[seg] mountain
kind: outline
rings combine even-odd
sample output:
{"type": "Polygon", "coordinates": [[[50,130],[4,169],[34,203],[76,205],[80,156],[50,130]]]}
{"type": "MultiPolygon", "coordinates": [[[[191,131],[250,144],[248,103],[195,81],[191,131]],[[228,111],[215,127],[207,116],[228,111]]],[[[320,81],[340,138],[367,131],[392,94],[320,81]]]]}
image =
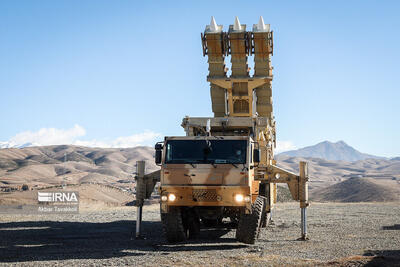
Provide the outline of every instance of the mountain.
{"type": "Polygon", "coordinates": [[[316,190],[313,195],[313,201],[344,202],[369,202],[400,201],[400,187],[397,180],[364,178],[354,177],[319,190],[316,190]]]}
{"type": "MultiPolygon", "coordinates": [[[[55,146],[42,146],[19,148],[10,148],[0,149],[0,202],[8,192],[21,193],[22,185],[26,185],[31,189],[37,189],[65,184],[81,187],[87,191],[87,196],[102,195],[94,192],[103,190],[101,186],[108,186],[104,190],[108,192],[105,198],[116,199],[116,192],[108,190],[109,186],[131,192],[134,187],[134,174],[136,161],[146,160],[146,174],[158,169],[154,162],[154,149],[150,147],[116,148],[96,148],[68,145],[57,145],[55,146]],[[89,184],[90,188],[85,186],[89,184]]],[[[330,160],[319,158],[292,157],[281,153],[276,156],[277,165],[292,172],[298,173],[299,161],[307,161],[309,166],[310,184],[310,199],[318,201],[396,201],[400,191],[400,158],[387,159],[381,158],[370,158],[353,162],[346,161],[330,160]]],[[[130,200],[122,196],[117,202],[124,202],[130,200]]],[[[8,201],[17,199],[10,195],[8,201]]],[[[96,197],[96,201],[101,198],[96,197]]]]}
{"type": "Polygon", "coordinates": [[[66,183],[70,184],[93,183],[109,184],[121,186],[134,182],[135,162],[141,160],[146,160],[146,172],[148,173],[158,168],[154,162],[154,149],[150,147],[118,148],[93,148],[80,146],[66,145],[56,145],[54,146],[42,146],[18,148],[10,148],[0,149],[0,188],[10,187],[11,188],[19,188],[22,184],[26,184],[31,188],[38,188],[66,183]]]}
{"type": "Polygon", "coordinates": [[[371,158],[383,158],[376,156],[362,153],[350,146],[343,141],[339,141],[335,143],[327,141],[325,141],[315,145],[302,148],[297,150],[293,150],[280,153],[279,155],[285,155],[293,157],[321,158],[327,160],[338,160],[347,161],[351,162],[371,158]]]}
{"type": "Polygon", "coordinates": [[[400,161],[385,159],[371,159],[371,158],[354,162],[340,161],[331,161],[319,158],[314,158],[292,157],[285,155],[279,154],[275,157],[279,167],[286,169],[295,173],[298,173],[299,169],[299,162],[304,161],[308,162],[308,167],[310,178],[310,191],[313,192],[322,188],[330,186],[339,182],[341,182],[353,177],[372,178],[378,181],[384,181],[389,180],[398,181],[398,186],[400,186],[400,161]]]}

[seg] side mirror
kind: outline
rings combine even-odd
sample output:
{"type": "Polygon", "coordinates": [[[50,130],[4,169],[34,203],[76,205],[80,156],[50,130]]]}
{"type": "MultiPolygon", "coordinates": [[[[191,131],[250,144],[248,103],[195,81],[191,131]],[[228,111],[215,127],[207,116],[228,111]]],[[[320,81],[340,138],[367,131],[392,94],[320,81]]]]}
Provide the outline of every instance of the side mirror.
{"type": "Polygon", "coordinates": [[[259,163],[260,161],[260,150],[258,149],[254,149],[253,152],[253,162],[255,163],[259,163]]]}
{"type": "Polygon", "coordinates": [[[163,145],[159,143],[158,142],[155,146],[155,162],[157,165],[161,164],[162,158],[162,153],[163,145]]]}

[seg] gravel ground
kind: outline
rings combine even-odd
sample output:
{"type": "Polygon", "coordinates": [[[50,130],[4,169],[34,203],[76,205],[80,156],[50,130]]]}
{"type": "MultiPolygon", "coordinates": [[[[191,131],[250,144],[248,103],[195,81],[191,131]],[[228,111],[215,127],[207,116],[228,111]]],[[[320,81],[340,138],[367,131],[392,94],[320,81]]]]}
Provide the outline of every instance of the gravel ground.
{"type": "Polygon", "coordinates": [[[139,266],[258,266],[278,265],[323,266],[400,266],[400,203],[359,203],[355,204],[329,203],[313,203],[308,210],[309,241],[296,241],[300,234],[300,210],[297,203],[281,203],[276,206],[273,216],[274,223],[262,231],[259,241],[254,245],[247,245],[234,241],[235,231],[224,228],[212,229],[202,229],[200,239],[184,243],[172,245],[165,242],[162,235],[158,205],[145,206],[144,211],[143,233],[145,238],[141,240],[134,240],[135,214],[135,207],[127,207],[96,211],[85,211],[75,215],[54,215],[43,217],[36,216],[8,215],[0,217],[0,265],[25,265],[112,266],[128,265],[139,266]]]}

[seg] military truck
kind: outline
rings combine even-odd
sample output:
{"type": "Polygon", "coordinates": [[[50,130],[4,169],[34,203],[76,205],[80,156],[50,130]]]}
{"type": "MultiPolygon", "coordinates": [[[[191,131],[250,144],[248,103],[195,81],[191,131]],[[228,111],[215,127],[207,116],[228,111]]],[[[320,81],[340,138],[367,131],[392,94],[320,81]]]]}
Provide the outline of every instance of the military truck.
{"type": "Polygon", "coordinates": [[[214,117],[207,118],[185,117],[181,123],[187,136],[165,137],[164,141],[155,145],[155,162],[161,167],[160,171],[148,175],[144,174],[143,162],[138,164],[137,196],[139,231],[140,229],[142,199],[149,197],[155,182],[160,181],[160,201],[161,219],[166,237],[169,242],[178,242],[197,237],[201,227],[213,227],[227,221],[236,229],[236,237],[238,241],[251,244],[255,242],[261,229],[267,226],[271,218],[270,214],[277,197],[277,183],[287,183],[293,199],[300,201],[302,212],[302,239],[307,239],[306,220],[306,208],[308,204],[308,182],[307,166],[305,162],[300,162],[300,175],[295,174],[277,167],[274,158],[274,149],[276,145],[275,121],[272,111],[272,74],[271,57],[273,53],[273,33],[261,16],[258,24],[253,25],[252,31],[246,31],[246,25],[240,23],[237,16],[233,25],[229,26],[228,32],[223,32],[223,25],[217,25],[213,17],[201,35],[203,55],[208,56],[209,72],[207,79],[209,83],[214,117]],[[248,64],[248,56],[254,56],[254,72],[251,76],[248,64]],[[229,76],[224,60],[228,55],[231,60],[231,72],[229,76]]]}

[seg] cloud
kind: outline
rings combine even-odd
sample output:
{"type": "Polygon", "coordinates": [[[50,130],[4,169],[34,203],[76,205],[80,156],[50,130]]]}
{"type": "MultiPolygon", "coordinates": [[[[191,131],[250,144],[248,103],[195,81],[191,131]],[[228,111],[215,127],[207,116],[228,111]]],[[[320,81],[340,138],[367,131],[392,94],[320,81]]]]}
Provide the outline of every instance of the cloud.
{"type": "Polygon", "coordinates": [[[49,145],[72,144],[76,139],[76,138],[84,136],[86,132],[84,128],[75,124],[73,128],[64,130],[65,129],[47,128],[43,128],[35,132],[29,131],[19,133],[13,137],[7,142],[9,147],[15,147],[35,145],[49,145]]]}
{"type": "Polygon", "coordinates": [[[130,136],[119,137],[113,140],[108,141],[100,140],[94,140],[84,141],[78,140],[73,143],[77,145],[92,147],[112,147],[116,148],[133,147],[143,145],[154,145],[156,139],[161,137],[161,134],[150,131],[146,131],[138,134],[134,134],[130,136]]]}
{"type": "Polygon", "coordinates": [[[0,148],[18,147],[35,146],[56,145],[68,144],[93,147],[116,147],[114,148],[132,147],[142,145],[152,145],[155,143],[156,139],[161,137],[161,134],[148,130],[142,133],[119,137],[111,140],[84,140],[80,139],[86,135],[86,131],[81,125],[74,125],[74,127],[67,129],[47,128],[43,128],[35,132],[27,131],[19,133],[6,142],[0,142],[0,148]]]}
{"type": "Polygon", "coordinates": [[[277,145],[275,151],[276,153],[280,153],[282,152],[296,149],[296,146],[290,141],[277,141],[277,145]]]}
{"type": "MultiPolygon", "coordinates": [[[[148,145],[152,146],[162,135],[158,133],[148,130],[141,133],[135,134],[128,136],[124,136],[109,140],[98,140],[94,139],[90,140],[85,140],[81,138],[86,136],[86,130],[81,126],[76,124],[71,129],[43,128],[35,132],[29,131],[22,132],[17,134],[9,140],[5,142],[0,142],[0,148],[20,147],[35,146],[56,145],[68,144],[91,147],[118,148],[133,147],[143,145],[148,145]]],[[[275,152],[278,153],[290,150],[296,149],[295,145],[290,141],[277,141],[277,146],[275,152]]]]}

